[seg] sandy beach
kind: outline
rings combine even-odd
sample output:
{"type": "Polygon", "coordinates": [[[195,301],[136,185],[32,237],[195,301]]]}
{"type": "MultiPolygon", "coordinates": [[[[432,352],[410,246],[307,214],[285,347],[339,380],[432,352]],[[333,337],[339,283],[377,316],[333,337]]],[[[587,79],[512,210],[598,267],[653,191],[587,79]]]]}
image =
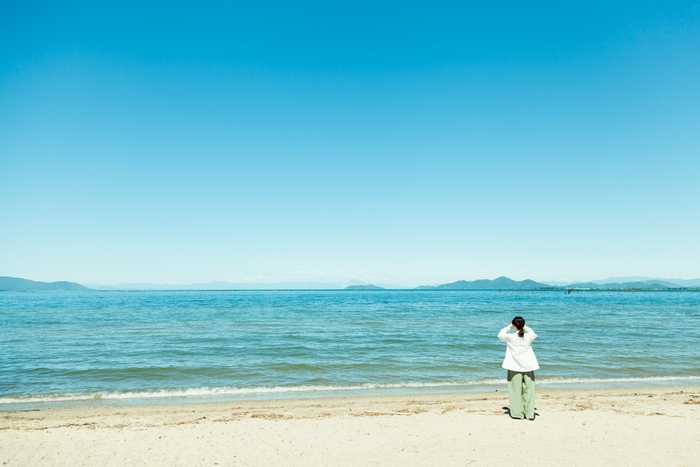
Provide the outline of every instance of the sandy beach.
{"type": "Polygon", "coordinates": [[[379,465],[383,466],[470,465],[575,465],[693,466],[699,463],[697,449],[700,444],[700,387],[538,390],[536,421],[511,420],[505,413],[508,398],[504,392],[435,394],[317,399],[302,399],[124,407],[92,407],[5,412],[0,413],[0,463],[10,466],[121,466],[125,465],[230,466],[267,465],[312,466],[379,465]]]}

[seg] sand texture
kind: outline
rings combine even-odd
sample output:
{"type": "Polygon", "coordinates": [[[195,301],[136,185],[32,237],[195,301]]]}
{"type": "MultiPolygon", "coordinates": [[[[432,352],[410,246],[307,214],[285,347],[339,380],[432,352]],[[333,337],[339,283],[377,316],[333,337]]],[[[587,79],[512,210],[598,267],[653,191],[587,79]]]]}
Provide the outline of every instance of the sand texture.
{"type": "Polygon", "coordinates": [[[0,463],[9,466],[422,466],[637,466],[700,466],[700,386],[652,388],[537,390],[536,421],[511,420],[504,412],[508,397],[503,392],[261,401],[127,407],[100,407],[0,412],[0,463]]]}

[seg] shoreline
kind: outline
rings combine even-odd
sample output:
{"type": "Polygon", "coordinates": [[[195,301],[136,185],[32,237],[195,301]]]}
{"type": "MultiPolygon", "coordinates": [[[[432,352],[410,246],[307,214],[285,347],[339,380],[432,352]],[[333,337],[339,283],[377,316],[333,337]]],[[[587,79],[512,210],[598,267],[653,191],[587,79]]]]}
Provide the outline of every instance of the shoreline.
{"type": "MultiPolygon", "coordinates": [[[[122,407],[137,406],[221,403],[257,401],[326,399],[354,397],[358,398],[369,397],[414,396],[449,394],[473,394],[506,391],[505,379],[494,378],[480,381],[462,381],[435,383],[383,383],[341,386],[294,386],[242,388],[234,387],[206,387],[198,388],[126,391],[120,392],[73,393],[0,397],[0,413],[16,411],[109,406],[122,407]]],[[[599,378],[553,377],[539,378],[537,384],[538,391],[554,389],[575,391],[580,389],[653,388],[689,386],[700,386],[700,376],[687,376],[662,376],[599,378]]]]}
{"type": "Polygon", "coordinates": [[[693,453],[700,427],[700,385],[680,386],[611,388],[537,389],[536,421],[511,420],[504,409],[508,404],[506,391],[265,400],[129,406],[99,406],[1,412],[0,417],[0,453],[7,465],[192,465],[441,465],[502,465],[512,453],[507,446],[513,442],[532,447],[538,454],[525,460],[527,465],[580,465],[603,464],[628,465],[692,465],[696,460],[693,453]]]}
{"type": "MultiPolygon", "coordinates": [[[[295,417],[314,418],[316,410],[303,411],[310,408],[329,408],[347,405],[360,407],[385,404],[390,406],[406,404],[429,405],[448,403],[452,406],[459,403],[463,405],[462,409],[473,409],[482,402],[503,401],[504,405],[508,405],[508,392],[504,389],[487,392],[458,392],[367,395],[309,398],[288,398],[257,400],[216,401],[166,404],[114,405],[94,405],[90,406],[11,410],[0,412],[0,431],[13,428],[6,422],[23,418],[19,414],[41,414],[40,419],[45,421],[54,416],[63,419],[72,417],[94,416],[129,415],[138,416],[148,414],[207,413],[211,414],[233,408],[247,414],[257,411],[263,413],[279,408],[290,409],[295,417]]],[[[611,399],[628,397],[639,398],[665,394],[681,397],[687,396],[691,399],[700,398],[700,384],[690,386],[651,386],[604,388],[538,388],[536,392],[537,400],[540,405],[547,399],[556,400],[599,397],[611,399]]],[[[322,411],[324,416],[333,414],[322,411]]],[[[26,420],[35,419],[32,415],[26,420]]],[[[696,403],[700,406],[700,399],[696,403]]]]}

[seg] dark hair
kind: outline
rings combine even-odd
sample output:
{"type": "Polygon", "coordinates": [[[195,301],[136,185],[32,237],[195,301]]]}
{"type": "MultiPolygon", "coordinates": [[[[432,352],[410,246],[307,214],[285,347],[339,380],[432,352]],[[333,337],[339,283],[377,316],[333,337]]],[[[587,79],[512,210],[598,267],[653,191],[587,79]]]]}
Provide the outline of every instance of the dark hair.
{"type": "Polygon", "coordinates": [[[519,337],[524,337],[524,330],[525,322],[524,318],[520,317],[521,316],[516,316],[512,321],[512,325],[516,327],[517,331],[519,337]]]}

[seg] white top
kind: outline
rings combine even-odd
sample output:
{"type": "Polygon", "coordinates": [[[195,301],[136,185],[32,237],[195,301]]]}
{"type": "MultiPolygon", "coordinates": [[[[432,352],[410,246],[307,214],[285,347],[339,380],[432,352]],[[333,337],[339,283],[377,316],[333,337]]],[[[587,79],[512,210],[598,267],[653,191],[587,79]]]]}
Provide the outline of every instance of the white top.
{"type": "Polygon", "coordinates": [[[507,344],[506,354],[502,367],[509,370],[520,372],[527,372],[537,370],[540,368],[531,345],[537,336],[533,330],[527,326],[523,326],[524,334],[522,338],[518,336],[517,332],[513,333],[509,333],[510,325],[500,331],[498,335],[499,339],[507,344]]]}

